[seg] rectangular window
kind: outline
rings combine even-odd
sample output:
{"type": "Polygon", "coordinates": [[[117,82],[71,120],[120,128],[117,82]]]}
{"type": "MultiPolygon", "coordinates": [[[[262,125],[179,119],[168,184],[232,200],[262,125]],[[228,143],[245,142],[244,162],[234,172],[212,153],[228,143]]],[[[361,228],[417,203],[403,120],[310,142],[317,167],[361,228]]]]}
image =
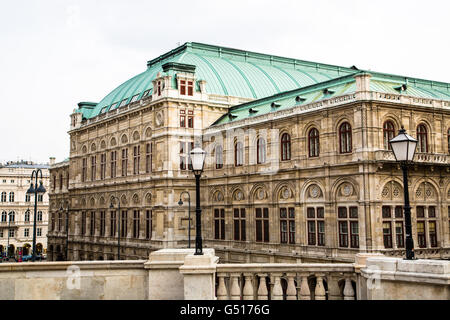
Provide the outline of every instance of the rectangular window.
{"type": "Polygon", "coordinates": [[[186,170],[186,155],[185,142],[180,142],[180,153],[179,151],[180,157],[180,170],[186,170]]]}
{"type": "Polygon", "coordinates": [[[101,154],[100,173],[100,179],[103,180],[105,179],[106,173],[106,154],[101,154]]]}
{"type": "Polygon", "coordinates": [[[93,236],[95,235],[95,211],[92,211],[90,217],[90,235],[93,236]]]}
{"type": "Polygon", "coordinates": [[[27,228],[25,229],[24,230],[24,237],[29,237],[29,229],[27,228]]]}
{"type": "Polygon", "coordinates": [[[96,177],[96,156],[91,156],[91,181],[95,181],[96,177]]]}
{"type": "Polygon", "coordinates": [[[429,208],[428,206],[428,217],[431,218],[435,218],[436,216],[436,210],[434,206],[430,206],[429,208]]]}
{"type": "Polygon", "coordinates": [[[395,209],[395,218],[403,218],[403,207],[401,206],[396,206],[395,209]]]}
{"type": "Polygon", "coordinates": [[[385,221],[387,222],[383,222],[383,233],[384,247],[387,248],[391,248],[393,247],[392,242],[392,237],[391,222],[389,221],[385,221]]]}
{"type": "Polygon", "coordinates": [[[339,221],[339,246],[342,247],[348,247],[348,225],[347,221],[339,221]]]}
{"type": "Polygon", "coordinates": [[[122,149],[122,176],[127,176],[128,158],[128,149],[126,148],[124,149],[122,149]]]}
{"type": "Polygon", "coordinates": [[[347,218],[347,208],[345,207],[339,207],[338,210],[338,218],[347,218]]]}
{"type": "Polygon", "coordinates": [[[317,221],[318,237],[318,246],[325,246],[325,225],[324,221],[319,220],[317,221]]]}
{"type": "Polygon", "coordinates": [[[256,214],[255,212],[256,222],[256,241],[259,242],[269,242],[269,212],[268,208],[256,208],[256,214]]]}
{"type": "Polygon", "coordinates": [[[421,218],[425,217],[424,211],[425,213],[425,211],[423,206],[417,206],[416,209],[416,216],[417,218],[421,218]]]}
{"type": "Polygon", "coordinates": [[[116,177],[116,173],[117,155],[117,151],[112,151],[110,155],[111,155],[111,169],[110,167],[111,173],[110,171],[111,178],[115,178],[116,177]]]}
{"type": "Polygon", "coordinates": [[[382,209],[382,218],[391,218],[391,207],[387,206],[383,206],[382,209]]]}
{"type": "Polygon", "coordinates": [[[81,233],[82,235],[86,235],[86,212],[82,212],[81,227],[81,233]]]}
{"type": "Polygon", "coordinates": [[[351,243],[351,247],[354,248],[359,248],[359,223],[356,221],[350,221],[351,243]]]}
{"type": "Polygon", "coordinates": [[[214,238],[216,239],[225,240],[225,210],[223,209],[214,209],[214,238]]]}
{"type": "Polygon", "coordinates": [[[188,128],[193,128],[194,124],[194,117],[192,116],[188,116],[188,128]]]}
{"type": "Polygon", "coordinates": [[[146,239],[151,239],[152,221],[151,216],[152,218],[152,211],[150,210],[146,210],[145,225],[145,235],[146,239]]]}
{"type": "Polygon", "coordinates": [[[395,228],[396,236],[397,248],[404,248],[404,235],[403,226],[403,222],[399,221],[397,222],[395,222],[395,228]]]}
{"type": "Polygon", "coordinates": [[[430,245],[432,247],[437,247],[437,239],[436,226],[436,222],[434,221],[429,221],[428,226],[429,233],[430,245]]]}
{"type": "Polygon", "coordinates": [[[308,221],[308,245],[315,245],[316,243],[316,230],[315,221],[308,221]]]}
{"type": "Polygon", "coordinates": [[[121,230],[121,237],[126,237],[127,235],[127,211],[122,211],[121,220],[121,226],[120,224],[121,230]]]}
{"type": "Polygon", "coordinates": [[[82,182],[85,182],[87,177],[87,158],[83,158],[82,161],[82,178],[81,176],[82,182]]]}
{"type": "Polygon", "coordinates": [[[140,146],[134,146],[133,155],[133,174],[135,175],[139,174],[140,154],[140,146]]]}
{"type": "Polygon", "coordinates": [[[423,221],[417,221],[417,230],[418,242],[418,246],[421,248],[426,248],[426,244],[425,227],[425,222],[423,221]]]}
{"type": "Polygon", "coordinates": [[[184,115],[180,115],[180,127],[185,128],[186,126],[186,116],[184,115]]]}
{"type": "Polygon", "coordinates": [[[133,238],[137,239],[139,238],[140,226],[140,211],[138,210],[134,210],[133,225],[133,238]]]}
{"type": "MultiPolygon", "coordinates": [[[[42,228],[37,228],[37,237],[41,237],[42,235],[42,228]]],[[[10,230],[12,231],[12,236],[14,236],[14,230],[10,230]]]]}
{"type": "Polygon", "coordinates": [[[180,80],[180,93],[181,95],[185,95],[186,93],[186,81],[184,80],[180,80]]]}
{"type": "Polygon", "coordinates": [[[241,209],[234,209],[233,215],[234,233],[234,240],[241,241],[246,241],[246,220],[245,209],[243,208],[241,209]]]}
{"type": "Polygon", "coordinates": [[[115,211],[111,211],[110,214],[110,235],[111,237],[115,237],[116,231],[116,225],[117,227],[116,218],[117,220],[115,211]]]}
{"type": "Polygon", "coordinates": [[[152,143],[147,143],[146,146],[146,173],[150,173],[152,170],[152,143]]]}
{"type": "Polygon", "coordinates": [[[105,211],[101,211],[100,214],[100,236],[105,236],[105,211]]]}
{"type": "Polygon", "coordinates": [[[188,96],[193,96],[194,87],[193,86],[193,81],[188,81],[187,84],[188,84],[187,88],[188,90],[187,89],[188,93],[188,96]]]}

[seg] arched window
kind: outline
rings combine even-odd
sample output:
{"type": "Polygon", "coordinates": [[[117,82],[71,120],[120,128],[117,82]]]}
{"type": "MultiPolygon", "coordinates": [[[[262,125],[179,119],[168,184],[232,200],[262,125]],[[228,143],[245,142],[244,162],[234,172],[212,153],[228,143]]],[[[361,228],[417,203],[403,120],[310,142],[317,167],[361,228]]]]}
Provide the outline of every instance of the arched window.
{"type": "Polygon", "coordinates": [[[340,146],[340,153],[348,153],[352,152],[352,130],[350,125],[348,122],[344,122],[339,128],[340,146]]]}
{"type": "Polygon", "coordinates": [[[30,222],[30,212],[28,209],[25,213],[24,217],[24,221],[26,222],[30,222]]]}
{"type": "Polygon", "coordinates": [[[7,213],[4,211],[3,210],[1,217],[1,222],[6,222],[7,220],[7,213]]]}
{"type": "Polygon", "coordinates": [[[37,214],[37,221],[42,221],[42,216],[43,218],[42,211],[38,211],[37,214]]]}
{"type": "Polygon", "coordinates": [[[14,222],[15,220],[15,212],[13,211],[12,210],[9,214],[9,220],[10,222],[14,222]]]}
{"type": "Polygon", "coordinates": [[[10,192],[9,195],[9,202],[14,202],[14,192],[10,192]]]}
{"type": "Polygon", "coordinates": [[[223,166],[223,149],[221,145],[218,145],[216,148],[215,152],[216,164],[216,169],[221,169],[223,166]]]}
{"type": "Polygon", "coordinates": [[[264,139],[262,138],[258,138],[257,143],[257,163],[260,164],[265,163],[266,161],[266,144],[264,139]]]}
{"type": "Polygon", "coordinates": [[[391,122],[393,121],[386,121],[383,126],[383,133],[384,149],[389,150],[391,150],[391,145],[389,144],[389,140],[393,139],[395,135],[395,128],[393,123],[391,122]]]}
{"type": "Polygon", "coordinates": [[[319,137],[319,131],[315,128],[313,128],[309,131],[308,136],[308,143],[309,153],[309,157],[318,157],[319,155],[319,142],[320,144],[319,137]]]}
{"type": "Polygon", "coordinates": [[[417,128],[417,141],[418,139],[417,148],[417,152],[425,153],[428,152],[427,130],[425,125],[424,124],[420,124],[417,128]]]}
{"type": "Polygon", "coordinates": [[[243,164],[243,146],[242,142],[237,142],[235,145],[235,166],[242,166],[243,164]]]}
{"type": "Polygon", "coordinates": [[[6,192],[2,192],[1,195],[1,202],[6,202],[7,195],[6,192]]]}
{"type": "Polygon", "coordinates": [[[288,133],[284,133],[281,138],[281,160],[283,161],[290,160],[291,158],[291,141],[290,136],[288,133]]]}

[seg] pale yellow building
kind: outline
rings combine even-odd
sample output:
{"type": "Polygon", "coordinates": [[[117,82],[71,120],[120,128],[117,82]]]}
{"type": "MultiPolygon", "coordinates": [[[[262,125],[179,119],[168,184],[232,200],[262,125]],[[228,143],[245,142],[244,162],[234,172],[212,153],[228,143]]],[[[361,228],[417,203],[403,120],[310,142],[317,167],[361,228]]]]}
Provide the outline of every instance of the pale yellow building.
{"type": "MultiPolygon", "coordinates": [[[[22,161],[12,162],[12,161],[0,166],[0,251],[6,256],[9,243],[9,256],[17,258],[20,252],[24,255],[32,254],[34,214],[34,195],[29,196],[26,193],[30,186],[30,180],[33,170],[38,169],[42,170],[43,177],[42,181],[45,188],[48,190],[49,184],[49,164],[36,164],[30,161],[22,161]]],[[[47,248],[47,236],[48,214],[49,197],[48,192],[38,197],[36,219],[36,253],[45,255],[47,248]]]]}
{"type": "Polygon", "coordinates": [[[387,142],[403,127],[419,141],[415,162],[410,171],[410,189],[416,257],[450,258],[450,84],[438,82],[303,61],[195,43],[187,43],[147,63],[147,70],[119,86],[98,103],[81,102],[71,116],[69,160],[51,167],[50,212],[54,223],[49,232],[49,248],[53,260],[67,258],[75,260],[117,259],[119,222],[121,259],[145,258],[154,249],[187,246],[188,226],[187,198],[183,195],[184,206],[178,206],[181,192],[189,191],[191,197],[192,241],[194,245],[195,180],[189,169],[189,151],[198,142],[208,153],[202,180],[202,219],[204,246],[215,248],[222,261],[239,262],[324,261],[353,261],[357,252],[381,252],[394,256],[404,255],[403,189],[400,171],[387,142]],[[67,211],[69,228],[67,234],[64,223],[67,211]],[[120,201],[120,218],[117,197],[120,201]]]}

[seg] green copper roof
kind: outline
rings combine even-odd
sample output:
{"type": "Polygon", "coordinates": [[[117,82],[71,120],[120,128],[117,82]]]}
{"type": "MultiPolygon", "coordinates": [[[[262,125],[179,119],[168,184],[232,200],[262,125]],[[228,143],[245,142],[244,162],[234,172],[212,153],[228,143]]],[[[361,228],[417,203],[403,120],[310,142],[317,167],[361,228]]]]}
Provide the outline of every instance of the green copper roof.
{"type": "Polygon", "coordinates": [[[132,97],[136,95],[138,100],[146,90],[152,90],[152,81],[156,76],[158,72],[163,72],[162,66],[169,62],[175,65],[182,64],[195,66],[196,80],[206,80],[206,89],[208,93],[256,99],[263,98],[278,93],[322,82],[356,72],[353,69],[292,59],[215,46],[197,43],[185,43],[185,44],[147,63],[147,70],[126,81],[106,96],[93,108],[82,108],[84,118],[90,118],[107,111],[116,103],[129,103],[132,97]]]}
{"type": "MultiPolygon", "coordinates": [[[[230,108],[228,113],[219,118],[212,126],[245,119],[253,116],[257,116],[290,108],[303,104],[307,104],[334,97],[350,94],[356,92],[356,82],[353,74],[346,76],[285,92],[239,105],[234,106],[230,108]]],[[[430,81],[402,77],[379,73],[370,73],[372,76],[370,80],[370,90],[373,91],[386,93],[399,94],[420,98],[433,99],[438,99],[450,101],[450,88],[441,83],[434,83],[430,81]]],[[[361,71],[358,73],[369,73],[366,71],[361,71]]]]}
{"type": "MultiPolygon", "coordinates": [[[[208,93],[248,98],[256,100],[301,88],[309,87],[360,72],[357,68],[348,68],[293,59],[198,43],[189,42],[147,62],[147,70],[128,80],[112,91],[97,104],[93,103],[80,103],[78,111],[83,113],[83,118],[92,118],[99,114],[137,100],[152,93],[152,81],[158,73],[174,75],[175,71],[188,72],[195,70],[196,80],[206,80],[206,89],[208,93]]],[[[406,89],[402,94],[420,97],[450,100],[450,84],[373,72],[369,71],[372,75],[371,84],[371,90],[385,92],[400,93],[395,88],[406,84],[406,89]]],[[[333,95],[337,95],[339,91],[337,87],[333,95]]],[[[176,86],[176,82],[173,78],[172,86],[176,86]]],[[[320,99],[320,95],[314,99],[320,99]]]]}

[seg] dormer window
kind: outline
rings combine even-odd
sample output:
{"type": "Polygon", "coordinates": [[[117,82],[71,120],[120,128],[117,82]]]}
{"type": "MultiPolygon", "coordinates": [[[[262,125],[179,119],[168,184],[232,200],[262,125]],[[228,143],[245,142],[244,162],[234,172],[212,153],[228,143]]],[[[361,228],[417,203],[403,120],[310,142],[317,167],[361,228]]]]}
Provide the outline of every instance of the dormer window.
{"type": "Polygon", "coordinates": [[[194,87],[193,82],[193,81],[180,80],[180,95],[184,95],[193,96],[194,87]]]}
{"type": "Polygon", "coordinates": [[[123,99],[120,104],[119,107],[121,107],[125,105],[126,105],[126,103],[128,99],[123,99]]]}
{"type": "Polygon", "coordinates": [[[158,81],[157,84],[157,93],[159,97],[161,94],[161,81],[158,81]]]}

